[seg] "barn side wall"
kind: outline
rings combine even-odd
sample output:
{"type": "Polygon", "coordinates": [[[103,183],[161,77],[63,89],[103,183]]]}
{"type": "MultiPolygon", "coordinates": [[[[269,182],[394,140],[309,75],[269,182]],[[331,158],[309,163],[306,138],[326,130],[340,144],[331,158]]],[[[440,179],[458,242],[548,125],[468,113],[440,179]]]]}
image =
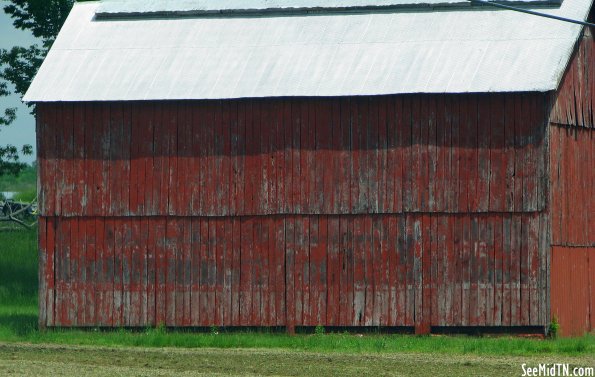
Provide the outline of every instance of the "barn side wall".
{"type": "Polygon", "coordinates": [[[549,322],[547,181],[546,126],[547,96],[535,94],[506,95],[394,96],[366,98],[110,103],[41,104],[38,109],[41,220],[40,225],[41,274],[40,319],[41,326],[143,326],[164,323],[170,326],[335,326],[544,326],[549,322]]]}
{"type": "Polygon", "coordinates": [[[562,334],[577,336],[595,329],[595,127],[593,115],[595,100],[595,44],[591,30],[586,29],[555,98],[551,119],[550,134],[550,165],[552,245],[551,291],[552,315],[557,317],[560,323],[562,334]]]}

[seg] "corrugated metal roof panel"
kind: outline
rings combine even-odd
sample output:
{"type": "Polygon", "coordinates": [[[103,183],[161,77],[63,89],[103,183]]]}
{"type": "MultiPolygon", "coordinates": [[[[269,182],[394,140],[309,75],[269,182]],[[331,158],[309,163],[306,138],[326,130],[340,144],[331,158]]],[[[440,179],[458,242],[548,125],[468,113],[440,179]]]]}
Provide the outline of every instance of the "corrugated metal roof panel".
{"type": "MultiPolygon", "coordinates": [[[[509,11],[480,9],[421,12],[386,12],[347,14],[256,17],[158,19],[95,21],[94,16],[100,3],[78,3],[75,7],[24,99],[28,101],[68,101],[214,99],[254,97],[376,95],[406,93],[548,91],[556,89],[581,30],[581,26],[509,11]]],[[[587,16],[592,0],[565,0],[560,8],[541,10],[550,14],[584,20],[587,16]]]]}

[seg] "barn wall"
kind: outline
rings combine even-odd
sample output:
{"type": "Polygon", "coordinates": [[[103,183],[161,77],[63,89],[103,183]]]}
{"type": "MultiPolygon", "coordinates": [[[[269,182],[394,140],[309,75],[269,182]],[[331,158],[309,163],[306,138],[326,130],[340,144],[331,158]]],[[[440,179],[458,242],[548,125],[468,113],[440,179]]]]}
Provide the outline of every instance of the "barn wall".
{"type": "Polygon", "coordinates": [[[576,336],[595,330],[595,168],[595,124],[593,111],[595,103],[595,43],[592,30],[586,28],[582,37],[578,42],[574,55],[554,99],[551,118],[550,137],[550,190],[552,238],[551,259],[551,315],[556,317],[560,324],[562,334],[568,336],[576,336]]]}
{"type": "Polygon", "coordinates": [[[399,96],[334,99],[258,100],[192,102],[92,104],[88,103],[43,105],[38,109],[42,143],[39,158],[42,165],[41,209],[45,216],[128,216],[132,215],[237,216],[272,214],[347,214],[429,212],[465,213],[530,212],[544,210],[547,198],[546,149],[544,143],[547,97],[540,95],[516,95],[450,96],[399,96]]]}
{"type": "Polygon", "coordinates": [[[394,215],[363,216],[276,216],[231,218],[147,217],[42,218],[42,242],[44,291],[42,319],[49,326],[144,326],[164,323],[169,326],[283,326],[290,324],[301,326],[413,326],[427,323],[436,326],[540,326],[549,320],[545,286],[547,278],[546,216],[533,214],[505,215],[394,215]]]}
{"type": "Polygon", "coordinates": [[[42,104],[38,109],[41,220],[40,231],[41,266],[40,321],[41,326],[142,326],[163,323],[174,326],[248,325],[479,326],[541,326],[549,323],[548,250],[546,123],[547,98],[542,94],[466,96],[394,96],[367,98],[113,103],[42,104]]]}

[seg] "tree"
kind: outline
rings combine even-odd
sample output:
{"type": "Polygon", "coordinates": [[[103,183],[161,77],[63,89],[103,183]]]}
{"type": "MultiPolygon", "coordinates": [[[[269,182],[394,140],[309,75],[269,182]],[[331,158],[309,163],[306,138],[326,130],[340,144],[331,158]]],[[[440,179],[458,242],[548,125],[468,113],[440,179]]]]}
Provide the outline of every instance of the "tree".
{"type": "MultiPolygon", "coordinates": [[[[8,50],[0,48],[0,97],[11,95],[9,84],[13,87],[14,92],[23,96],[52,45],[69,12],[75,0],[10,0],[10,4],[4,7],[4,12],[11,16],[14,26],[19,29],[28,30],[41,41],[41,45],[36,44],[28,47],[16,46],[8,50]]],[[[18,174],[26,165],[19,162],[19,149],[13,145],[0,146],[0,175],[7,174],[18,174]]],[[[16,108],[7,108],[0,112],[0,132],[2,127],[10,125],[17,118],[16,108]]],[[[20,152],[26,155],[32,153],[32,148],[29,144],[21,148],[20,152]]]]}

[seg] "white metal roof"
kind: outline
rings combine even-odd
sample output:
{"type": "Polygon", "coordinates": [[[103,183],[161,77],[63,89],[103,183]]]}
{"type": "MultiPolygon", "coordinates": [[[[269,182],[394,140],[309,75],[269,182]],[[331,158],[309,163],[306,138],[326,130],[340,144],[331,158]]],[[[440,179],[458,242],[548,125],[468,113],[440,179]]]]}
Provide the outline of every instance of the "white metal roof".
{"type": "MultiPolygon", "coordinates": [[[[25,101],[67,101],[217,99],[256,97],[376,95],[407,93],[438,93],[548,91],[556,89],[581,31],[581,26],[510,11],[491,9],[484,7],[435,11],[420,10],[316,14],[225,17],[188,17],[94,20],[100,2],[76,4],[25,97],[25,101]]],[[[538,9],[545,13],[581,20],[586,19],[592,0],[564,0],[560,8],[538,9]]]]}

